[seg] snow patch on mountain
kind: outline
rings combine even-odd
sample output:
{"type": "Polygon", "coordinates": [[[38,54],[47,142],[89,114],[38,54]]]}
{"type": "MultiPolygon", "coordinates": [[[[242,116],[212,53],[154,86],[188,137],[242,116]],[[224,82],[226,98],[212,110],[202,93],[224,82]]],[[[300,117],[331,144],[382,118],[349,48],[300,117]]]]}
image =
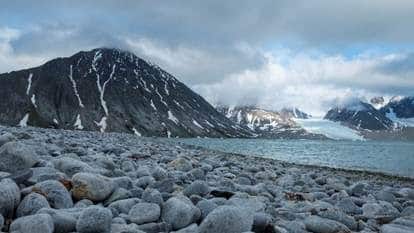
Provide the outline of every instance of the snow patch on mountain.
{"type": "Polygon", "coordinates": [[[73,67],[74,66],[70,65],[70,71],[69,76],[68,76],[72,84],[74,91],[76,97],[77,97],[79,105],[82,108],[84,108],[84,105],[83,104],[80,96],[77,89],[77,85],[73,77],[73,67]]]}
{"type": "Polygon", "coordinates": [[[176,124],[180,123],[179,122],[179,120],[175,117],[171,111],[168,111],[168,119],[172,121],[176,124]]]}
{"type": "Polygon", "coordinates": [[[74,124],[75,129],[81,130],[85,129],[84,128],[82,124],[81,117],[80,119],[80,114],[78,114],[76,120],[74,124]]]}
{"type": "Polygon", "coordinates": [[[18,125],[18,126],[22,127],[26,127],[28,126],[29,114],[30,113],[26,113],[25,115],[20,121],[18,125]]]}
{"type": "Polygon", "coordinates": [[[26,95],[29,95],[32,84],[32,79],[33,75],[34,74],[30,73],[28,79],[28,83],[26,91],[26,95]]]}

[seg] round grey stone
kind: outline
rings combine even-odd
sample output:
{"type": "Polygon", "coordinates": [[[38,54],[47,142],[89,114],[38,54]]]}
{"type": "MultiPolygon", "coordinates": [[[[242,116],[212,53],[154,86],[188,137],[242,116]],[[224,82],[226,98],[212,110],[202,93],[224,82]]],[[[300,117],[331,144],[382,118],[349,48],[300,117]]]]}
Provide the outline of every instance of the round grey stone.
{"type": "Polygon", "coordinates": [[[72,182],[73,186],[72,190],[72,194],[74,198],[79,200],[82,199],[88,199],[96,202],[100,202],[106,199],[111,195],[114,190],[114,185],[112,181],[108,178],[97,174],[87,173],[76,173],[72,178],[72,182]]]}
{"type": "Polygon", "coordinates": [[[139,225],[145,223],[154,222],[158,220],[160,216],[161,212],[160,206],[158,204],[150,203],[139,203],[135,205],[134,205],[129,212],[129,217],[130,221],[139,225]]]}
{"type": "Polygon", "coordinates": [[[9,179],[4,179],[0,181],[0,214],[7,218],[8,217],[12,217],[15,208],[19,205],[21,196],[19,188],[13,180],[9,179]]]}
{"type": "Polygon", "coordinates": [[[204,196],[210,192],[210,189],[207,183],[207,182],[199,180],[193,182],[184,189],[183,194],[187,196],[195,195],[204,196]]]}
{"type": "Polygon", "coordinates": [[[210,213],[207,216],[200,225],[199,230],[200,233],[214,233],[218,232],[225,233],[235,233],[246,232],[251,231],[253,223],[253,214],[245,209],[233,206],[224,205],[216,208],[210,213]]]}
{"type": "Polygon", "coordinates": [[[25,197],[19,205],[16,211],[16,213],[17,217],[21,217],[34,214],[39,210],[43,208],[50,208],[50,206],[46,198],[43,196],[37,193],[31,193],[25,197]]]}
{"type": "Polygon", "coordinates": [[[53,233],[54,231],[54,224],[52,219],[50,215],[46,214],[35,214],[37,215],[32,215],[19,218],[12,222],[11,226],[10,227],[10,232],[19,232],[23,233],[27,232],[34,233],[53,233]]]}
{"type": "Polygon", "coordinates": [[[53,180],[48,180],[36,184],[33,189],[42,193],[46,195],[46,199],[47,199],[51,207],[56,209],[69,208],[73,207],[73,202],[70,194],[63,184],[57,181],[53,180]]]}
{"type": "Polygon", "coordinates": [[[71,177],[75,174],[81,172],[85,172],[93,170],[88,164],[79,160],[68,157],[62,157],[52,161],[53,164],[55,168],[71,177]]]}
{"type": "Polygon", "coordinates": [[[30,146],[27,145],[20,142],[8,142],[3,145],[0,149],[0,171],[3,171],[13,173],[17,171],[28,169],[34,166],[39,160],[36,154],[34,149],[30,146]]]}
{"type": "Polygon", "coordinates": [[[142,200],[143,200],[150,203],[155,203],[161,206],[164,202],[163,198],[161,194],[158,190],[150,188],[146,188],[148,189],[145,189],[142,195],[142,200]]]}
{"type": "Polygon", "coordinates": [[[319,217],[317,216],[309,216],[305,221],[305,225],[307,230],[315,233],[330,233],[345,232],[343,233],[351,232],[345,225],[336,221],[319,217]]]}
{"type": "Polygon", "coordinates": [[[167,200],[163,206],[162,214],[162,218],[166,223],[171,224],[172,228],[175,230],[183,228],[189,225],[194,222],[199,218],[201,214],[199,209],[195,207],[191,201],[187,197],[183,196],[176,196],[178,197],[173,197],[167,200]]]}
{"type": "Polygon", "coordinates": [[[109,233],[111,230],[111,226],[112,214],[110,210],[100,207],[94,206],[92,206],[85,209],[80,216],[76,224],[76,230],[80,233],[109,233]]]}

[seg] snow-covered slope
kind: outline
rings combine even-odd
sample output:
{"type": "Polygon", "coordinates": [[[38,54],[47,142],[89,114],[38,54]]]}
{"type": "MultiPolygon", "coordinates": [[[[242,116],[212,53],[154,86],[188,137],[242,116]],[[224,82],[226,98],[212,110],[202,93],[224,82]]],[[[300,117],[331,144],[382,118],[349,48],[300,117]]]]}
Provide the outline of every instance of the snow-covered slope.
{"type": "Polygon", "coordinates": [[[380,109],[380,111],[397,124],[402,127],[414,127],[414,97],[406,97],[396,96],[398,97],[393,97],[385,106],[380,109]]]}
{"type": "Polygon", "coordinates": [[[330,109],[325,116],[325,119],[337,122],[341,122],[346,125],[353,127],[357,129],[366,130],[387,130],[393,128],[394,123],[378,110],[371,105],[367,103],[363,102],[359,100],[353,100],[342,103],[334,108],[330,109]]]}
{"type": "Polygon", "coordinates": [[[207,102],[170,74],[155,65],[151,64],[129,52],[113,49],[100,48],[85,52],[80,52],[70,57],[54,59],[39,67],[4,74],[0,74],[0,123],[10,125],[50,127],[67,129],[88,130],[95,130],[103,132],[126,132],[144,136],[190,137],[195,136],[222,137],[239,137],[250,136],[249,132],[240,128],[234,123],[219,113],[207,102]]]}

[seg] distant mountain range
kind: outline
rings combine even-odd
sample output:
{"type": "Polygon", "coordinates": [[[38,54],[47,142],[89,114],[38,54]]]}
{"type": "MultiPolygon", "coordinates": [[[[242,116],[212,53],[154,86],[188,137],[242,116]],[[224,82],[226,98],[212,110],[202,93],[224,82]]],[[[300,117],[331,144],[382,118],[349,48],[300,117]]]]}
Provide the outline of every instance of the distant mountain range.
{"type": "Polygon", "coordinates": [[[62,129],[133,133],[140,136],[181,137],[245,137],[307,139],[325,139],[330,136],[324,133],[323,127],[329,127],[331,132],[342,129],[346,134],[355,133],[370,138],[395,138],[414,139],[414,97],[395,97],[386,102],[384,97],[373,98],[369,103],[359,100],[355,100],[335,106],[326,113],[324,125],[316,125],[312,116],[296,108],[283,108],[279,110],[269,110],[254,106],[219,106],[215,108],[200,96],[163,69],[140,58],[129,52],[116,49],[101,48],[88,51],[82,51],[70,57],[54,59],[38,67],[8,73],[0,74],[0,124],[24,127],[29,126],[58,128],[62,129]],[[336,121],[342,128],[330,124],[336,121]],[[311,121],[307,128],[302,122],[311,121]]]}
{"type": "Polygon", "coordinates": [[[233,107],[219,106],[215,108],[221,113],[234,122],[253,131],[257,137],[266,138],[278,138],[301,139],[326,139],[325,135],[310,133],[303,128],[293,119],[306,119],[311,116],[295,108],[287,109],[286,107],[279,111],[266,110],[255,106],[239,106],[233,107]]]}

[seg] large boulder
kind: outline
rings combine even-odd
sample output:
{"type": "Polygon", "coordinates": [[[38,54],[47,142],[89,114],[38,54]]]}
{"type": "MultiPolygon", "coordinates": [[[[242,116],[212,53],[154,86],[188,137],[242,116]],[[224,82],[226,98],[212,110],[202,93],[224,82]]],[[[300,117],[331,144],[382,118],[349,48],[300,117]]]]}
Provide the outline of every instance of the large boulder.
{"type": "Polygon", "coordinates": [[[129,212],[129,220],[134,223],[138,224],[138,225],[151,222],[155,222],[159,219],[161,212],[160,206],[158,204],[150,203],[139,203],[135,205],[134,205],[129,212]]]}
{"type": "Polygon", "coordinates": [[[59,209],[43,208],[38,211],[37,214],[47,214],[51,216],[53,220],[55,230],[54,233],[66,233],[75,232],[76,230],[76,226],[77,220],[82,212],[82,209],[77,208],[65,209],[59,209]]]}
{"type": "Polygon", "coordinates": [[[305,221],[306,230],[316,233],[336,233],[340,232],[345,233],[351,233],[351,232],[348,227],[343,224],[336,221],[316,216],[309,216],[305,221]]]}
{"type": "Polygon", "coordinates": [[[101,207],[93,206],[92,206],[85,209],[80,216],[77,222],[76,227],[77,232],[82,233],[107,233],[111,232],[111,226],[112,214],[110,210],[101,207]]]}
{"type": "Polygon", "coordinates": [[[184,196],[177,196],[169,199],[164,203],[162,213],[162,219],[167,223],[171,224],[172,228],[175,230],[183,228],[198,220],[201,214],[200,210],[194,206],[190,199],[184,196]]]}
{"type": "Polygon", "coordinates": [[[69,208],[73,207],[73,202],[70,194],[63,184],[57,181],[53,180],[48,180],[36,184],[33,188],[32,190],[39,192],[46,196],[46,198],[49,202],[50,206],[56,209],[69,208]]]}
{"type": "Polygon", "coordinates": [[[233,206],[224,205],[217,208],[207,215],[200,225],[199,230],[200,233],[214,233],[218,232],[223,233],[234,233],[247,232],[251,231],[253,223],[254,218],[253,213],[244,209],[239,207],[233,206]]]}
{"type": "Polygon", "coordinates": [[[30,168],[40,161],[39,160],[34,149],[29,146],[20,142],[8,142],[3,145],[0,149],[0,171],[3,171],[12,173],[30,168]]]}
{"type": "Polygon", "coordinates": [[[72,178],[72,185],[73,183],[72,193],[73,197],[79,200],[82,199],[88,199],[96,202],[100,202],[105,200],[111,195],[114,190],[114,185],[110,178],[101,175],[89,173],[76,173],[72,178]]]}
{"type": "Polygon", "coordinates": [[[94,169],[87,164],[86,163],[79,160],[68,157],[62,157],[57,159],[56,159],[52,162],[55,168],[71,177],[75,174],[81,172],[89,172],[94,169]]]}
{"type": "Polygon", "coordinates": [[[37,215],[32,215],[19,218],[12,222],[11,226],[10,227],[10,232],[19,232],[24,233],[28,232],[33,233],[53,233],[54,231],[54,226],[53,221],[50,215],[46,214],[35,214],[37,215]]]}
{"type": "Polygon", "coordinates": [[[14,213],[15,208],[19,205],[21,196],[19,188],[13,180],[9,179],[4,179],[0,181],[0,214],[7,218],[7,217],[11,217],[14,213]]]}
{"type": "Polygon", "coordinates": [[[25,197],[24,198],[18,207],[16,211],[16,216],[19,217],[36,214],[37,211],[43,208],[50,208],[50,206],[46,198],[43,196],[37,193],[31,193],[25,197]]]}

